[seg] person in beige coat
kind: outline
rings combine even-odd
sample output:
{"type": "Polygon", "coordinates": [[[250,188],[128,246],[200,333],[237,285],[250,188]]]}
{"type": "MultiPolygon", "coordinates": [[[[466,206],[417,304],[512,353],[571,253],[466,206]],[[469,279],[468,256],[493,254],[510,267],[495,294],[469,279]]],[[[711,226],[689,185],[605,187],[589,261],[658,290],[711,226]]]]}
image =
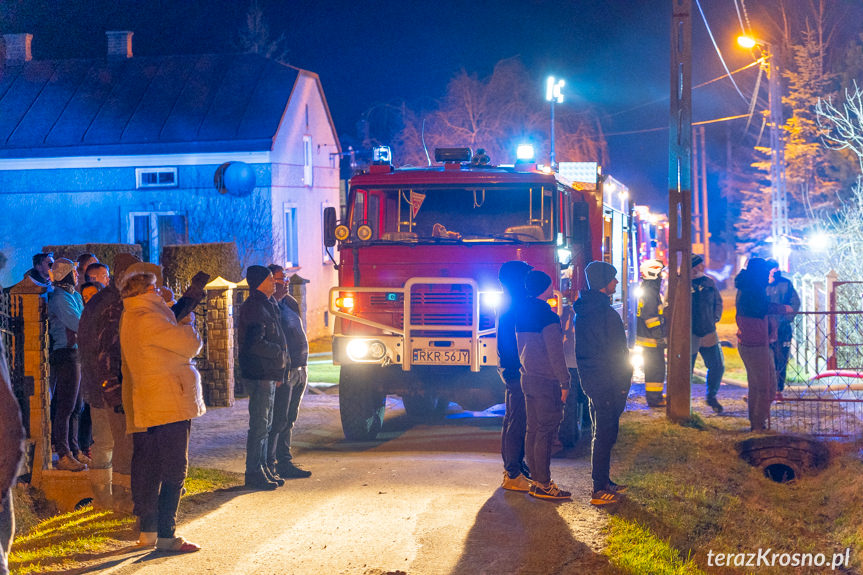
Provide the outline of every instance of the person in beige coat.
{"type": "Polygon", "coordinates": [[[158,550],[177,552],[199,551],[199,546],[175,535],[177,510],[188,467],[188,448],[191,419],[205,414],[200,377],[192,360],[201,348],[202,342],[194,328],[191,316],[179,323],[156,289],[156,277],[148,272],[126,277],[121,293],[124,310],[120,326],[120,345],[122,352],[123,386],[123,405],[127,418],[127,432],[133,434],[132,487],[135,515],[139,518],[141,533],[139,544],[149,546],[155,544],[158,550]]]}

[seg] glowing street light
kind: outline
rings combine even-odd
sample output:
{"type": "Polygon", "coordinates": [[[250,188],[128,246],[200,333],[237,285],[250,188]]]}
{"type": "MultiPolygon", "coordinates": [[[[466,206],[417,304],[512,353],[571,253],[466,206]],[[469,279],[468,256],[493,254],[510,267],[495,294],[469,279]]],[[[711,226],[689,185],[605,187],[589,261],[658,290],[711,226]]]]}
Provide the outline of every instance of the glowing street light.
{"type": "Polygon", "coordinates": [[[554,129],[555,125],[554,118],[554,109],[555,103],[563,103],[562,87],[566,84],[563,79],[556,80],[554,76],[548,76],[546,86],[546,100],[551,103],[551,116],[550,165],[553,170],[556,164],[555,159],[555,144],[554,129]]]}
{"type": "Polygon", "coordinates": [[[738,36],[737,41],[738,45],[746,49],[751,49],[755,47],[758,43],[755,39],[747,36],[738,36]]]}

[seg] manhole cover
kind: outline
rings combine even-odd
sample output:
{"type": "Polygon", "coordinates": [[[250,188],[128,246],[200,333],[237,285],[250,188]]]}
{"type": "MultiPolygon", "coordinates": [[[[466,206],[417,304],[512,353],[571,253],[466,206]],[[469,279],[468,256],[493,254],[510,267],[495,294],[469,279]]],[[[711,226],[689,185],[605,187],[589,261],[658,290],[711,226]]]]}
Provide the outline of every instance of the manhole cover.
{"type": "Polygon", "coordinates": [[[772,436],[751,438],[737,444],[737,448],[741,458],[753,466],[762,469],[766,477],[776,482],[785,483],[793,480],[803,475],[813,475],[825,468],[829,461],[829,451],[825,445],[817,441],[796,436],[776,435],[772,436]]]}

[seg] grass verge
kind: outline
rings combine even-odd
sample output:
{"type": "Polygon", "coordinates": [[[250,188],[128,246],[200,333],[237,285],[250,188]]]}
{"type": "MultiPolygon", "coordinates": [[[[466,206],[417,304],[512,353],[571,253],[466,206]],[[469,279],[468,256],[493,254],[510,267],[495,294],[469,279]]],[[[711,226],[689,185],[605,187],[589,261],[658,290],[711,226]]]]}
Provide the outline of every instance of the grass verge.
{"type": "MultiPolygon", "coordinates": [[[[26,525],[20,525],[9,558],[10,572],[20,575],[36,573],[58,573],[82,567],[93,561],[112,555],[134,544],[135,536],[135,517],[108,511],[96,511],[89,505],[80,509],[39,520],[38,509],[45,506],[28,491],[20,487],[15,492],[16,517],[24,519],[26,525]]],[[[213,492],[240,484],[242,480],[240,475],[217,470],[191,467],[185,484],[186,490],[184,498],[200,497],[213,492]]]]}
{"type": "MultiPolygon", "coordinates": [[[[719,570],[708,564],[707,553],[753,553],[769,548],[778,553],[824,553],[829,561],[833,554],[849,548],[852,564],[846,573],[859,573],[863,562],[863,525],[858,514],[863,505],[863,463],[852,444],[830,444],[833,457],[829,467],[816,476],[803,477],[786,484],[775,483],[737,457],[736,443],[749,436],[721,417],[695,427],[673,425],[663,418],[648,418],[628,412],[622,421],[614,471],[621,482],[631,485],[626,498],[614,511],[607,528],[607,553],[613,565],[625,573],[699,574],[704,572],[749,573],[752,569],[719,570]]],[[[788,567],[757,568],[757,573],[789,573],[788,567]]],[[[794,573],[823,572],[802,569],[794,573]]]]}
{"type": "Polygon", "coordinates": [[[310,382],[329,383],[333,383],[335,384],[339,382],[340,366],[336,366],[329,362],[325,363],[315,363],[309,364],[307,368],[308,372],[308,377],[310,382]]]}

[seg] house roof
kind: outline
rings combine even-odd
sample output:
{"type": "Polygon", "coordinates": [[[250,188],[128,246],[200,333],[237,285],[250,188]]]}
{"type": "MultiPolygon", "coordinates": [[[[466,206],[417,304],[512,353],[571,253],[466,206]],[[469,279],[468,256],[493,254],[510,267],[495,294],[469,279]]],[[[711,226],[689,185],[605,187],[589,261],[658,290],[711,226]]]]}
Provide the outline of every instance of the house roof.
{"type": "Polygon", "coordinates": [[[254,54],[208,54],[141,57],[118,60],[95,59],[41,60],[6,66],[0,77],[0,158],[22,158],[67,156],[261,151],[270,150],[300,70],[254,54]]]}

